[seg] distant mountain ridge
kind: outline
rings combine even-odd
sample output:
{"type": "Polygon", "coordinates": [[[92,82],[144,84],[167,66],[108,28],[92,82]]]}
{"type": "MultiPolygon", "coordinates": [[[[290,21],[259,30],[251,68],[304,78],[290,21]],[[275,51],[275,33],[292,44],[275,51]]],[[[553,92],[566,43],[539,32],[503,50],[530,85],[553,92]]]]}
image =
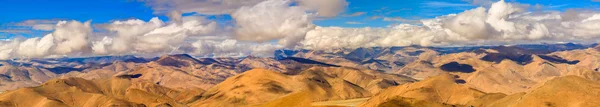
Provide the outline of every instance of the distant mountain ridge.
{"type": "MultiPolygon", "coordinates": [[[[108,106],[112,105],[133,106],[189,106],[210,107],[217,106],[302,107],[311,106],[311,103],[341,100],[337,102],[352,101],[352,104],[343,104],[343,106],[359,106],[369,107],[378,106],[492,106],[513,105],[530,106],[547,105],[566,106],[576,104],[599,105],[592,101],[596,97],[581,97],[585,95],[596,95],[600,90],[596,89],[600,80],[600,50],[592,45],[567,44],[463,47],[426,47],[420,46],[319,50],[277,50],[272,58],[250,56],[244,57],[200,58],[185,54],[164,55],[156,58],[140,58],[133,56],[107,56],[80,58],[23,59],[19,60],[0,61],[0,91],[5,91],[0,96],[0,106],[31,106],[35,105],[58,106],[108,106]],[[554,89],[572,91],[552,96],[554,89]],[[32,102],[25,99],[41,99],[32,102]],[[579,98],[586,100],[574,103],[579,98]],[[103,100],[90,100],[98,97],[103,100]],[[559,102],[564,99],[570,102],[559,102]],[[563,98],[555,96],[567,96],[563,98]]],[[[342,106],[336,104],[318,103],[325,106],[342,106]]]]}
{"type": "Polygon", "coordinates": [[[482,54],[484,53],[488,55],[481,59],[488,61],[498,63],[503,60],[507,59],[515,61],[519,63],[524,64],[531,62],[531,55],[539,55],[543,58],[549,60],[566,63],[574,63],[577,61],[569,61],[555,57],[543,55],[555,52],[591,48],[596,46],[597,44],[584,45],[584,44],[565,43],[563,44],[527,44],[508,46],[477,46],[455,47],[428,47],[413,45],[414,46],[396,47],[379,47],[348,49],[315,50],[276,50],[274,53],[274,59],[283,59],[289,57],[297,57],[315,60],[323,62],[327,62],[329,60],[339,60],[352,62],[354,64],[336,64],[343,66],[360,67],[384,71],[394,71],[405,66],[407,64],[414,61],[420,57],[432,56],[426,54],[442,55],[465,52],[472,52],[482,54]],[[494,50],[497,52],[493,53],[487,52],[487,50],[494,50]]]}

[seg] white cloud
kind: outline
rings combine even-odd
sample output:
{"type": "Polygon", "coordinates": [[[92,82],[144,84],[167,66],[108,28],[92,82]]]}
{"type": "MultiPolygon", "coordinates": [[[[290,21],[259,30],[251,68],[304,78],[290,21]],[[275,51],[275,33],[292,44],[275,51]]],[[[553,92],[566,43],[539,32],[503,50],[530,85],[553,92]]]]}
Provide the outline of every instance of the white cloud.
{"type": "MultiPolygon", "coordinates": [[[[380,46],[392,46],[423,45],[428,46],[467,45],[472,44],[479,45],[486,44],[491,45],[496,44],[510,44],[544,42],[569,42],[573,41],[584,42],[599,42],[595,40],[600,38],[600,19],[595,12],[583,11],[568,11],[563,13],[557,12],[525,12],[529,6],[515,3],[507,3],[503,1],[491,3],[489,8],[481,7],[465,11],[458,14],[452,14],[431,19],[427,19],[421,20],[422,25],[414,25],[404,24],[392,26],[385,28],[350,28],[328,27],[318,27],[314,30],[309,31],[305,39],[301,42],[303,47],[313,49],[350,48],[380,46]]],[[[402,19],[386,18],[389,22],[402,19]]]]}
{"type": "Polygon", "coordinates": [[[91,47],[93,51],[93,53],[101,55],[111,54],[110,53],[106,46],[112,44],[113,42],[112,38],[110,38],[106,36],[104,36],[102,40],[98,41],[96,41],[92,42],[92,47],[91,47]]]}
{"type": "Polygon", "coordinates": [[[202,18],[195,17],[191,18],[183,17],[180,24],[175,23],[167,24],[157,18],[154,18],[147,22],[141,20],[135,19],[124,21],[117,21],[105,26],[106,29],[117,34],[112,37],[107,37],[101,41],[96,42],[93,47],[99,50],[93,50],[99,54],[103,53],[120,54],[130,54],[134,53],[157,54],[166,53],[177,50],[182,44],[185,44],[184,40],[190,36],[196,36],[211,33],[216,30],[217,26],[216,22],[211,21],[207,21],[202,18]]]}
{"type": "Polygon", "coordinates": [[[0,42],[0,49],[4,50],[0,52],[0,58],[4,59],[17,58],[39,58],[51,56],[60,56],[64,55],[73,56],[98,55],[116,55],[131,54],[154,55],[165,54],[176,51],[180,51],[180,47],[187,45],[186,40],[193,36],[200,36],[214,32],[217,27],[216,22],[206,20],[200,17],[192,16],[181,18],[182,24],[172,23],[166,23],[156,18],[154,18],[147,22],[141,20],[135,19],[123,21],[115,21],[109,24],[99,26],[109,32],[101,37],[93,37],[93,35],[100,36],[93,32],[90,22],[64,21],[60,21],[54,26],[55,30],[51,33],[41,37],[30,38],[23,41],[20,39],[15,39],[10,41],[0,42]]]}
{"type": "Polygon", "coordinates": [[[14,39],[11,41],[0,43],[0,49],[4,50],[0,52],[0,59],[6,59],[18,57],[27,58],[34,58],[43,57],[51,55],[64,55],[79,54],[84,53],[88,50],[89,44],[88,36],[91,34],[92,30],[89,21],[83,23],[76,21],[61,21],[55,26],[56,30],[50,34],[45,35],[40,39],[39,37],[26,39],[24,42],[19,39],[14,39]]]}
{"type": "MultiPolygon", "coordinates": [[[[275,49],[290,48],[322,49],[367,47],[380,46],[397,46],[418,45],[433,46],[530,43],[543,41],[560,42],[578,41],[583,42],[596,42],[600,37],[600,13],[594,11],[568,10],[564,12],[550,11],[538,11],[528,12],[528,6],[516,3],[508,3],[503,1],[487,3],[490,0],[471,0],[472,3],[486,5],[456,14],[445,15],[430,19],[416,20],[408,20],[397,17],[383,17],[375,16],[371,19],[382,19],[386,21],[398,21],[403,23],[381,28],[357,28],[323,27],[315,26],[312,21],[320,18],[333,17],[344,11],[348,4],[345,0],[237,0],[177,0],[173,1],[151,0],[148,3],[156,10],[167,12],[170,20],[165,22],[157,18],[146,21],[136,19],[117,21],[105,24],[97,25],[97,30],[105,32],[93,32],[90,22],[62,21],[57,24],[51,22],[31,21],[22,22],[33,29],[53,32],[45,36],[26,39],[15,39],[7,41],[0,41],[0,59],[21,58],[31,58],[66,55],[116,55],[131,54],[151,56],[155,55],[177,53],[189,53],[202,56],[223,56],[256,55],[270,56],[275,49]],[[233,19],[231,26],[218,26],[217,22],[206,19],[200,16],[184,16],[180,13],[197,12],[201,14],[230,14],[233,19]],[[161,3],[168,3],[165,5],[157,5],[161,3]]],[[[448,4],[456,6],[467,6],[463,4],[448,4]]],[[[348,22],[348,24],[361,24],[354,22],[348,22]]],[[[365,13],[354,13],[358,15],[365,13]]]]}
{"type": "Polygon", "coordinates": [[[66,55],[67,54],[76,52],[80,52],[89,47],[89,43],[88,36],[92,33],[91,22],[89,21],[83,23],[76,21],[72,21],[68,22],[66,21],[62,21],[57,24],[56,29],[52,34],[52,36],[54,36],[56,46],[54,51],[58,54],[66,55]]]}
{"type": "Polygon", "coordinates": [[[232,14],[232,18],[236,21],[237,28],[235,30],[236,35],[236,39],[246,41],[265,42],[273,40],[279,40],[279,43],[288,47],[292,47],[293,46],[302,39],[307,31],[313,29],[313,25],[310,18],[311,14],[306,13],[305,9],[301,7],[295,6],[290,6],[291,1],[287,0],[269,0],[250,7],[242,7],[232,14]]]}
{"type": "Polygon", "coordinates": [[[329,27],[318,27],[314,30],[308,32],[306,37],[304,41],[302,41],[302,47],[309,49],[319,49],[352,48],[366,47],[383,46],[406,46],[416,44],[426,45],[430,45],[436,42],[440,41],[435,39],[443,35],[443,31],[439,30],[434,30],[427,27],[411,25],[407,24],[403,24],[388,28],[351,28],[329,27]]]}
{"type": "Polygon", "coordinates": [[[282,48],[283,47],[279,45],[265,44],[250,43],[240,42],[236,40],[232,39],[227,39],[223,40],[199,40],[191,44],[195,48],[194,50],[191,54],[202,56],[210,56],[225,57],[250,55],[261,56],[271,56],[274,50],[282,48]]]}
{"type": "Polygon", "coordinates": [[[40,38],[35,37],[37,38],[31,38],[24,41],[19,45],[17,52],[18,55],[26,57],[42,57],[47,55],[50,54],[49,50],[55,46],[54,41],[54,36],[51,35],[53,34],[49,34],[40,39],[40,38]]]}
{"type": "Polygon", "coordinates": [[[582,22],[594,21],[599,20],[600,20],[600,14],[594,14],[594,15],[588,18],[583,20],[582,22]]]}
{"type": "Polygon", "coordinates": [[[442,27],[443,27],[450,37],[452,37],[457,38],[462,40],[479,39],[485,39],[489,38],[494,35],[495,32],[488,22],[487,24],[486,22],[487,14],[485,8],[479,7],[481,8],[471,9],[473,10],[468,10],[455,16],[443,21],[442,27]]]}
{"type": "Polygon", "coordinates": [[[3,60],[9,59],[19,55],[13,55],[13,53],[16,49],[16,47],[19,47],[20,42],[17,38],[17,40],[9,41],[1,41],[0,44],[0,59],[3,60]]]}

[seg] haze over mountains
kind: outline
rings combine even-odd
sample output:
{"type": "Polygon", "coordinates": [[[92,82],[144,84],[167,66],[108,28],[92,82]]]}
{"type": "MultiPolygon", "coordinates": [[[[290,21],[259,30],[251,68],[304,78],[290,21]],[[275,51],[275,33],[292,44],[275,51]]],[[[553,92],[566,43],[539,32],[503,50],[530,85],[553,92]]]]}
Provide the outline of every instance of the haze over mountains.
{"type": "Polygon", "coordinates": [[[21,107],[40,106],[126,106],[176,107],[189,106],[195,107],[264,106],[272,107],[289,106],[305,107],[310,106],[356,106],[367,107],[382,106],[386,107],[405,106],[472,106],[481,107],[530,106],[560,106],[587,107],[600,106],[596,99],[600,90],[600,50],[594,45],[569,44],[563,44],[466,47],[424,47],[420,46],[398,47],[384,47],[324,50],[279,50],[274,53],[275,58],[264,58],[251,56],[238,58],[196,58],[186,54],[166,55],[154,58],[144,58],[132,56],[110,56],[82,58],[34,59],[9,60],[1,61],[0,88],[3,92],[0,96],[0,105],[21,107]]]}

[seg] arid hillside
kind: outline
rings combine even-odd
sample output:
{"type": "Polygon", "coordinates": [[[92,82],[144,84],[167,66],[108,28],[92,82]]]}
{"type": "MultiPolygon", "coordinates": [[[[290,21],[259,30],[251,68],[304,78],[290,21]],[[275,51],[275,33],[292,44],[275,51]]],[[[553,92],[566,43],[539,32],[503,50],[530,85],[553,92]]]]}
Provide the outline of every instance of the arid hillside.
{"type": "Polygon", "coordinates": [[[283,107],[343,107],[347,106],[368,107],[484,107],[530,106],[591,107],[600,106],[595,100],[600,92],[600,51],[594,48],[582,49],[560,45],[541,46],[533,45],[517,46],[478,47],[464,48],[439,48],[414,46],[398,48],[365,48],[349,50],[326,50],[311,51],[307,50],[276,54],[277,58],[264,58],[251,56],[238,58],[197,58],[186,54],[166,55],[154,58],[120,57],[104,57],[61,59],[46,59],[6,61],[0,61],[0,89],[4,90],[0,95],[0,106],[15,107],[29,107],[33,106],[54,107],[136,106],[143,107],[283,107]]]}

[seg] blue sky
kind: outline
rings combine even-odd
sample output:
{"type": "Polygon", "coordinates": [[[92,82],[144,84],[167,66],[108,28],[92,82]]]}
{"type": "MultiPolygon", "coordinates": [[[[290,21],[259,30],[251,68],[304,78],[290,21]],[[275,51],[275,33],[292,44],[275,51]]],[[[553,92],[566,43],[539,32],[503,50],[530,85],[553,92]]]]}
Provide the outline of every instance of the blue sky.
{"type": "MultiPolygon", "coordinates": [[[[0,0],[0,26],[0,30],[15,29],[20,29],[17,27],[9,25],[27,20],[74,20],[83,21],[92,20],[93,23],[106,23],[114,20],[137,19],[148,20],[153,17],[158,17],[163,20],[168,20],[164,15],[154,14],[152,8],[142,2],[135,0],[0,0]]],[[[314,21],[314,23],[320,26],[360,27],[384,27],[391,24],[406,23],[411,23],[404,21],[384,21],[384,17],[397,19],[414,20],[429,18],[433,18],[437,16],[461,12],[465,10],[474,8],[480,5],[474,5],[464,0],[378,0],[375,2],[372,0],[347,0],[350,4],[347,10],[342,15],[332,18],[314,21]],[[362,13],[362,15],[357,14],[362,13]]],[[[508,0],[508,2],[518,2],[524,4],[528,4],[533,6],[537,4],[545,6],[544,10],[552,10],[563,11],[570,8],[599,9],[599,3],[588,0],[508,0]]],[[[0,33],[1,36],[30,35],[39,35],[47,32],[39,31],[34,31],[25,34],[5,33],[7,32],[0,33]]],[[[227,16],[221,17],[208,16],[225,21],[229,19],[227,16]]]]}
{"type": "MultiPolygon", "coordinates": [[[[377,2],[373,2],[373,0],[349,0],[350,3],[349,8],[345,14],[351,14],[357,12],[367,12],[363,15],[358,17],[339,17],[328,20],[316,21],[315,23],[322,26],[332,26],[355,27],[364,27],[368,26],[373,27],[381,27],[396,23],[402,23],[400,22],[387,21],[379,20],[370,20],[370,18],[374,16],[391,17],[400,17],[404,19],[415,19],[432,18],[443,15],[462,12],[466,10],[478,7],[480,5],[474,5],[464,0],[378,0],[377,2]],[[361,22],[364,24],[347,24],[346,22],[361,22]]],[[[533,7],[537,4],[544,6],[544,10],[549,11],[563,11],[567,9],[575,8],[596,9],[600,7],[600,3],[589,0],[506,0],[509,2],[517,2],[523,4],[528,4],[533,7]]]]}
{"type": "Polygon", "coordinates": [[[597,0],[508,0],[500,2],[496,0],[337,0],[329,2],[318,0],[244,0],[240,2],[236,0],[0,0],[0,51],[0,58],[31,57],[44,57],[58,55],[86,55],[125,54],[156,55],[175,53],[191,53],[202,56],[212,54],[235,55],[255,54],[269,56],[271,50],[288,48],[325,49],[347,48],[371,46],[404,46],[413,45],[436,46],[495,45],[563,42],[600,43],[600,2],[592,2],[597,0]],[[421,25],[420,20],[433,18],[458,13],[466,13],[437,19],[432,25],[421,25]],[[155,17],[167,23],[156,27],[158,20],[142,24],[129,19],[137,19],[148,21],[155,17]],[[204,16],[202,17],[184,17],[185,21],[170,20],[167,14],[176,20],[179,13],[184,11],[183,16],[204,16]],[[125,20],[137,23],[123,25],[111,22],[125,20]],[[56,26],[59,21],[69,21],[66,26],[56,26]],[[74,51],[56,49],[70,49],[70,46],[82,47],[74,51]],[[417,26],[395,26],[398,24],[411,24],[417,26]],[[86,21],[92,21],[91,25],[79,24],[86,21]],[[323,27],[318,29],[313,28],[312,24],[323,27]],[[464,12],[479,7],[484,7],[476,10],[464,12]],[[152,44],[151,48],[144,47],[147,44],[152,44]],[[35,55],[25,51],[36,51],[35,55]],[[132,50],[125,53],[121,50],[132,50]],[[572,8],[576,11],[566,11],[572,8]],[[44,39],[32,37],[44,37],[44,39]],[[252,6],[245,8],[241,6],[252,6]]]}
{"type": "Polygon", "coordinates": [[[0,14],[0,23],[18,22],[31,19],[64,19],[84,21],[88,20],[92,20],[95,22],[107,22],[111,20],[120,19],[136,18],[143,19],[148,19],[154,16],[152,13],[152,9],[139,2],[132,2],[121,0],[3,0],[0,4],[0,12],[4,14],[0,14]]]}

